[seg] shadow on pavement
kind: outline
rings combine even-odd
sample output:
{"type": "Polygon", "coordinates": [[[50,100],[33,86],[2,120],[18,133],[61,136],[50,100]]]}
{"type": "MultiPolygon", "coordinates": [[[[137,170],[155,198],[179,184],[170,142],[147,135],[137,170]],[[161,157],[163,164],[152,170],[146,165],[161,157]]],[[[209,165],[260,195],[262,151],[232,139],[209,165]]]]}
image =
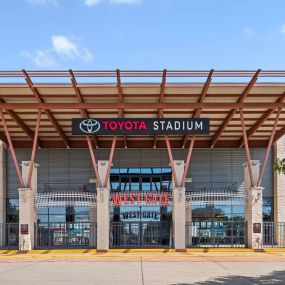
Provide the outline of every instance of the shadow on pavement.
{"type": "Polygon", "coordinates": [[[264,284],[269,284],[267,285],[276,284],[285,284],[285,271],[273,271],[273,272],[267,275],[260,276],[254,277],[241,276],[233,275],[228,276],[218,277],[217,278],[205,281],[188,283],[174,283],[171,285],[194,285],[192,284],[199,285],[221,285],[225,284],[236,285],[243,285],[264,284]]]}

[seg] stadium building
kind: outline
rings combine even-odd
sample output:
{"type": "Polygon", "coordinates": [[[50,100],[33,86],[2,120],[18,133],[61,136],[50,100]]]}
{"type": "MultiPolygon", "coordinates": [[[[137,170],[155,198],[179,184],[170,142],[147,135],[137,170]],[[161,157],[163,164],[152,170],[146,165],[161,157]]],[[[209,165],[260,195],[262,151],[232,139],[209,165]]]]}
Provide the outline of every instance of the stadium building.
{"type": "Polygon", "coordinates": [[[265,247],[285,247],[285,201],[284,176],[273,171],[274,158],[284,158],[285,109],[285,71],[245,70],[197,70],[173,70],[133,71],[121,70],[99,71],[21,71],[0,71],[0,248],[17,248],[21,250],[63,248],[92,248],[104,251],[110,248],[173,248],[178,251],[191,247],[248,247],[258,249],[265,247]]]}

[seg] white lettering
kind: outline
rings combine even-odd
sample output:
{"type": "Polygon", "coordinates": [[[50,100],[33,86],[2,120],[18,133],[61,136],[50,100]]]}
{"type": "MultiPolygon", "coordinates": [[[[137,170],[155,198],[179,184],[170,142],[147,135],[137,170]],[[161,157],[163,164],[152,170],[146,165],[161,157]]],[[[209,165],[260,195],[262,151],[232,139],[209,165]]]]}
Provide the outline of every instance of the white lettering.
{"type": "Polygon", "coordinates": [[[172,125],[170,121],[167,123],[166,130],[172,130],[172,128],[173,130],[172,125]]]}
{"type": "Polygon", "coordinates": [[[175,130],[180,130],[180,125],[181,125],[179,121],[175,121],[175,130]]]}
{"type": "Polygon", "coordinates": [[[195,129],[198,129],[203,130],[203,122],[201,121],[200,123],[196,121],[195,124],[195,129]]]}
{"type": "Polygon", "coordinates": [[[153,124],[153,128],[154,130],[158,130],[159,129],[158,122],[159,121],[154,121],[153,124]]]}

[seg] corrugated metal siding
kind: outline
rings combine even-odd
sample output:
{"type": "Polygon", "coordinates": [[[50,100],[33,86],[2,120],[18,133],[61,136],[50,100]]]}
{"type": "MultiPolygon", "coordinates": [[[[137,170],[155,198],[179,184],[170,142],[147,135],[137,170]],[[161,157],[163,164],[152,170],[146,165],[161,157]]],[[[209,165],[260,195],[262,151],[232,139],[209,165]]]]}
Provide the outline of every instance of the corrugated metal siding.
{"type": "MultiPolygon", "coordinates": [[[[188,176],[192,178],[195,184],[204,185],[214,185],[220,183],[237,184],[239,191],[244,191],[243,174],[243,165],[245,161],[245,154],[244,149],[194,149],[188,176]]],[[[88,183],[90,178],[94,178],[94,174],[88,150],[84,149],[58,150],[60,149],[44,149],[37,152],[36,162],[39,163],[38,176],[39,191],[43,191],[44,183],[67,183],[73,184],[88,183]]],[[[138,150],[122,149],[115,151],[113,163],[114,167],[169,167],[169,162],[167,150],[151,149],[138,150]]],[[[20,186],[18,180],[11,156],[8,150],[7,168],[8,167],[7,183],[8,187],[8,198],[18,198],[17,190],[20,186]]],[[[264,177],[263,185],[265,188],[264,197],[273,197],[272,153],[271,151],[268,161],[264,177]]],[[[30,150],[17,150],[17,155],[19,162],[30,159],[30,150]]],[[[264,155],[265,149],[251,149],[252,159],[262,160],[264,155]]],[[[95,154],[97,160],[107,160],[109,157],[109,150],[96,150],[95,154]]],[[[187,150],[178,150],[173,150],[173,155],[174,159],[181,160],[186,160],[187,150]]]]}

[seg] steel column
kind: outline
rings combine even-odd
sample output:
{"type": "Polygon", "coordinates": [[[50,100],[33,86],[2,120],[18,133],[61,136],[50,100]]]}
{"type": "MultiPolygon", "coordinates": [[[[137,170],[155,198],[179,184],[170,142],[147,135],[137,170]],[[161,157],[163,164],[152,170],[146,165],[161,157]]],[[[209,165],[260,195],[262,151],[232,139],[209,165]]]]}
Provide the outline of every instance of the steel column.
{"type": "Polygon", "coordinates": [[[263,162],[260,174],[258,179],[257,186],[260,187],[264,174],[269,154],[271,148],[275,133],[279,119],[282,110],[283,109],[279,108],[277,113],[273,128],[271,134],[270,139],[269,139],[267,148],[263,162]]]}
{"type": "Polygon", "coordinates": [[[90,154],[93,167],[95,174],[95,176],[97,180],[97,184],[101,187],[101,183],[98,171],[96,160],[92,144],[91,138],[88,136],[86,136],[86,138],[90,154]]]}
{"type": "Polygon", "coordinates": [[[174,179],[174,184],[176,185],[173,185],[177,187],[179,186],[178,183],[176,172],[174,166],[174,162],[173,158],[170,144],[168,136],[165,136],[166,143],[169,157],[172,170],[172,174],[174,179]]]}
{"type": "Polygon", "coordinates": [[[108,162],[108,166],[106,175],[104,183],[104,186],[107,187],[110,174],[110,171],[113,158],[115,147],[117,139],[117,135],[116,137],[115,135],[112,141],[112,145],[110,154],[108,162]]]}
{"type": "Polygon", "coordinates": [[[243,113],[243,111],[244,110],[240,109],[240,116],[242,128],[243,135],[245,148],[246,154],[246,158],[248,166],[249,173],[250,177],[251,186],[253,187],[254,186],[253,177],[251,161],[250,157],[250,153],[248,143],[247,135],[245,125],[243,113]]]}
{"type": "Polygon", "coordinates": [[[193,135],[191,141],[188,152],[186,161],[183,175],[182,182],[182,186],[185,186],[185,182],[189,166],[191,158],[194,145],[195,139],[195,135],[193,135]]]}
{"type": "Polygon", "coordinates": [[[4,129],[8,142],[9,147],[11,151],[12,157],[16,170],[20,183],[21,187],[23,188],[25,187],[21,172],[19,166],[16,156],[16,154],[13,145],[6,122],[4,114],[2,110],[0,108],[0,113],[2,118],[2,122],[4,129]]]}
{"type": "Polygon", "coordinates": [[[30,164],[28,180],[27,184],[27,188],[30,188],[31,181],[32,177],[34,162],[36,153],[36,149],[38,144],[38,138],[40,123],[41,116],[42,110],[40,109],[39,108],[37,118],[36,127],[34,135],[33,145],[31,157],[30,164]]]}

